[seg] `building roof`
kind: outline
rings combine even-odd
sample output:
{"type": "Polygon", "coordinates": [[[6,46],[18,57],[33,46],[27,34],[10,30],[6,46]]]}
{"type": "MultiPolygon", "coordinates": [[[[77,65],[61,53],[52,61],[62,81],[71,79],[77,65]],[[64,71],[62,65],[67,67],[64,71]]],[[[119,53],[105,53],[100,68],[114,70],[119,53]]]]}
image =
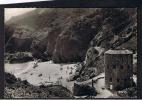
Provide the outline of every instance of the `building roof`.
{"type": "Polygon", "coordinates": [[[125,49],[126,50],[120,49],[122,50],[109,50],[104,53],[107,54],[132,54],[134,53],[130,51],[125,49]]]}

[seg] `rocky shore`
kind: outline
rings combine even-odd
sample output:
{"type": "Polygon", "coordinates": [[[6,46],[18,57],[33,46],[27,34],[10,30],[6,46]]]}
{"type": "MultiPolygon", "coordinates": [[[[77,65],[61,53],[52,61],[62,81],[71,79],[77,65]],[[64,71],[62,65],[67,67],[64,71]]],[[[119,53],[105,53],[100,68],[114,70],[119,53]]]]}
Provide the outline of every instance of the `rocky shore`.
{"type": "Polygon", "coordinates": [[[73,95],[65,88],[61,86],[55,85],[57,86],[52,85],[54,86],[50,85],[52,86],[43,86],[45,85],[38,86],[34,86],[30,84],[26,81],[22,81],[19,79],[17,79],[14,77],[15,76],[8,73],[5,73],[5,98],[73,98],[73,95]]]}

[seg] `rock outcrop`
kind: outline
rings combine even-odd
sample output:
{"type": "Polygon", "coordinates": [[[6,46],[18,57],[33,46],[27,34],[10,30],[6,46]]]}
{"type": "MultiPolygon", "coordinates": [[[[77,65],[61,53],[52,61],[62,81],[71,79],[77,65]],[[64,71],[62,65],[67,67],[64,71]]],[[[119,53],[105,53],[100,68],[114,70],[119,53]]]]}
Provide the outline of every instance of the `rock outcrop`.
{"type": "MultiPolygon", "coordinates": [[[[39,58],[43,58],[43,54],[45,58],[50,56],[53,60],[54,62],[59,63],[76,62],[80,62],[85,60],[87,50],[91,47],[100,47],[106,49],[106,50],[112,48],[119,48],[134,49],[135,52],[136,50],[136,40],[136,26],[137,28],[136,21],[136,9],[118,8],[95,8],[97,9],[89,8],[72,8],[64,9],[48,8],[46,9],[37,9],[33,11],[29,14],[30,15],[26,14],[22,15],[25,17],[20,16],[20,17],[13,18],[5,24],[11,26],[16,27],[20,24],[25,27],[26,26],[31,29],[27,32],[19,31],[27,35],[22,35],[21,39],[22,38],[25,37],[29,37],[33,39],[33,41],[31,45],[31,51],[35,57],[39,58]],[[128,42],[133,44],[132,45],[133,47],[129,46],[128,42]],[[45,52],[48,55],[44,55],[45,52]],[[28,20],[31,19],[30,21],[28,20]]],[[[13,28],[8,28],[11,33],[13,28]]],[[[22,45],[21,49],[25,46],[23,45],[22,45]]],[[[28,29],[23,29],[26,30],[28,29]]],[[[9,36],[11,35],[6,35],[9,36]]]]}
{"type": "Polygon", "coordinates": [[[42,86],[44,85],[38,86],[34,86],[28,83],[26,80],[22,81],[21,80],[16,78],[12,75],[8,73],[5,73],[5,91],[4,95],[5,93],[4,97],[7,98],[73,98],[73,97],[70,92],[71,91],[69,91],[65,88],[61,86],[42,86]]]}
{"type": "Polygon", "coordinates": [[[76,20],[73,24],[71,24],[66,28],[64,30],[58,37],[56,41],[55,50],[54,48],[53,56],[53,60],[56,62],[70,62],[83,61],[90,42],[95,35],[96,35],[101,23],[102,18],[98,15],[99,16],[95,15],[97,16],[94,15],[94,17],[90,18],[87,16],[86,16],[81,19],[80,18],[76,20]]]}
{"type": "Polygon", "coordinates": [[[85,96],[83,95],[92,96],[96,96],[97,94],[95,87],[90,87],[92,86],[79,84],[74,83],[74,87],[73,91],[75,96],[85,96]]]}
{"type": "MultiPolygon", "coordinates": [[[[132,10],[132,9],[127,10],[125,9],[102,9],[101,11],[103,12],[104,20],[102,24],[101,30],[98,32],[90,42],[90,46],[88,50],[87,51],[84,63],[85,67],[81,74],[80,75],[79,80],[86,80],[90,78],[93,73],[93,76],[97,75],[102,72],[104,72],[104,52],[109,49],[124,49],[122,48],[128,49],[134,52],[135,54],[137,51],[137,31],[136,26],[137,28],[136,15],[136,11],[128,12],[132,10]],[[94,67],[95,71],[89,72],[90,67],[94,67]]],[[[136,69],[135,66],[134,64],[134,69],[136,69]]],[[[136,72],[136,70],[133,71],[136,72]]]]}
{"type": "Polygon", "coordinates": [[[9,53],[5,53],[5,62],[14,63],[22,63],[30,61],[33,61],[34,60],[32,55],[30,53],[24,52],[18,52],[16,53],[11,54],[9,53]]]}

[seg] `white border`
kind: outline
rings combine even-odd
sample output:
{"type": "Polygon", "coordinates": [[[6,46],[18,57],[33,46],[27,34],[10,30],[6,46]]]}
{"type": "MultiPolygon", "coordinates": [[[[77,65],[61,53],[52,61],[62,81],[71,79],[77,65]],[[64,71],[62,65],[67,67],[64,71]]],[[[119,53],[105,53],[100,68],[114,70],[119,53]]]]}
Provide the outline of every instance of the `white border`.
{"type": "Polygon", "coordinates": [[[3,4],[7,4],[20,3],[33,2],[46,1],[53,1],[51,0],[0,0],[0,5],[3,4]]]}

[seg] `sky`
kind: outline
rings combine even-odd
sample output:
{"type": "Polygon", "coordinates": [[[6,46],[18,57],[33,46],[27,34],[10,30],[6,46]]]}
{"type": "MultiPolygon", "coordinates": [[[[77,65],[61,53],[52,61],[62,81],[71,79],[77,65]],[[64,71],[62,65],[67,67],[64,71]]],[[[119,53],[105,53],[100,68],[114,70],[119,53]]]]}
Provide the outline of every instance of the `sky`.
{"type": "Polygon", "coordinates": [[[5,8],[5,21],[9,20],[10,18],[16,16],[26,13],[35,9],[37,8],[5,8]]]}

